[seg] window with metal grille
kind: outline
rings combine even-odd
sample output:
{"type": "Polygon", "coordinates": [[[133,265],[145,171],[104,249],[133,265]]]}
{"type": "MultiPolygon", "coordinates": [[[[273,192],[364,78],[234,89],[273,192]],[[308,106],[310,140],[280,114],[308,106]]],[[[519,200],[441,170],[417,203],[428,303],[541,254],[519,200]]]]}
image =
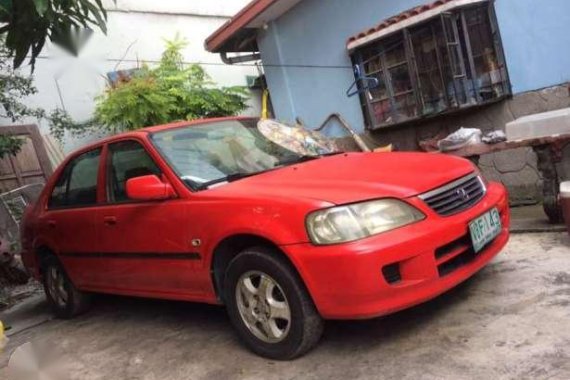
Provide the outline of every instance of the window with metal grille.
{"type": "Polygon", "coordinates": [[[368,128],[376,129],[451,112],[500,100],[511,93],[507,70],[492,1],[443,13],[424,22],[407,27],[387,37],[369,43],[352,52],[353,61],[364,75],[378,79],[378,87],[361,90],[361,101],[368,128]]]}

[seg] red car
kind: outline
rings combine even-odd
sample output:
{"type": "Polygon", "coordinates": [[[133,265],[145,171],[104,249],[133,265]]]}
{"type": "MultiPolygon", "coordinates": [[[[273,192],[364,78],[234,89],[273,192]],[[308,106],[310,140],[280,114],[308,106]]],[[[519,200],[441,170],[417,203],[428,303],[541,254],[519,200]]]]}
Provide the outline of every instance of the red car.
{"type": "Polygon", "coordinates": [[[171,124],[118,135],[89,146],[71,155],[55,172],[35,206],[26,211],[22,231],[23,259],[27,268],[43,281],[47,297],[57,316],[67,318],[86,310],[91,292],[224,304],[240,337],[256,354],[277,359],[292,359],[305,353],[320,340],[324,319],[361,319],[378,317],[425,302],[466,280],[489,262],[508,242],[509,211],[507,193],[501,184],[486,181],[470,161],[444,155],[413,153],[338,153],[317,147],[312,155],[298,154],[269,139],[256,127],[257,119],[231,118],[171,124]]]}

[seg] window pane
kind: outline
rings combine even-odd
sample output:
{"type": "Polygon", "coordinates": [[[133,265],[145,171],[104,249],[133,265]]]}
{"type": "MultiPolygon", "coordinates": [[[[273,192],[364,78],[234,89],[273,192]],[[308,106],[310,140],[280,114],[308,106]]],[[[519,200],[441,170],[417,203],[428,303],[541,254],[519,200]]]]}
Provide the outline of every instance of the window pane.
{"type": "Polygon", "coordinates": [[[373,112],[376,119],[376,126],[384,124],[390,124],[396,122],[391,115],[391,105],[390,100],[382,100],[384,101],[379,101],[372,104],[373,112]]]}
{"type": "Polygon", "coordinates": [[[121,202],[129,199],[126,193],[126,183],[129,179],[147,175],[159,175],[162,173],[142,145],[134,141],[124,141],[126,142],[115,143],[110,146],[111,162],[108,172],[108,197],[110,202],[121,202]]]}
{"type": "Polygon", "coordinates": [[[443,20],[447,42],[451,44],[457,44],[458,40],[457,36],[455,32],[455,28],[456,22],[453,16],[446,16],[448,15],[444,16],[443,20]]]}
{"type": "Polygon", "coordinates": [[[389,39],[382,45],[384,49],[385,55],[386,66],[390,67],[404,63],[406,63],[406,57],[403,40],[403,34],[400,33],[394,37],[389,39]]]}
{"type": "MultiPolygon", "coordinates": [[[[456,74],[462,74],[461,57],[458,52],[458,45],[450,44],[446,38],[443,28],[443,24],[435,22],[434,29],[438,46],[441,54],[442,68],[442,73],[444,80],[445,89],[448,96],[448,105],[451,107],[458,107],[462,104],[466,103],[467,99],[466,90],[464,85],[465,77],[456,78],[456,74]]],[[[450,17],[445,17],[444,22],[447,26],[447,34],[451,34],[455,36],[455,30],[452,23],[457,21],[452,21],[450,17]]],[[[452,39],[455,40],[454,36],[452,39]]]]}
{"type": "Polygon", "coordinates": [[[398,122],[402,122],[407,120],[411,118],[415,118],[417,115],[415,98],[413,94],[407,94],[395,97],[395,110],[394,114],[398,122]]]}
{"type": "Polygon", "coordinates": [[[378,80],[378,86],[369,90],[368,92],[369,100],[371,101],[383,99],[387,98],[388,96],[386,85],[383,72],[378,73],[371,76],[375,78],[378,80]]]}
{"type": "Polygon", "coordinates": [[[92,205],[97,203],[97,177],[101,150],[99,149],[81,155],[70,163],[71,167],[68,188],[67,187],[65,206],[79,206],[92,205]]]}
{"type": "Polygon", "coordinates": [[[380,58],[379,56],[376,56],[364,63],[365,71],[366,74],[369,75],[378,71],[382,69],[380,58]]]}
{"type": "Polygon", "coordinates": [[[438,46],[435,32],[433,26],[433,22],[412,32],[411,37],[418,73],[420,93],[423,105],[422,114],[430,114],[444,111],[447,106],[443,81],[443,77],[438,59],[440,46],[438,46]]]}
{"type": "Polygon", "coordinates": [[[48,203],[48,208],[59,207],[65,206],[66,202],[66,194],[67,186],[69,178],[69,174],[71,166],[71,164],[68,164],[60,176],[53,190],[48,203]]]}
{"type": "Polygon", "coordinates": [[[504,67],[500,67],[495,47],[490,20],[487,7],[479,7],[465,12],[466,22],[469,34],[475,68],[475,77],[480,92],[479,94],[482,100],[489,100],[503,95],[506,81],[506,72],[504,67]]]}
{"type": "Polygon", "coordinates": [[[413,89],[411,81],[407,63],[396,67],[389,70],[392,87],[395,95],[397,95],[403,92],[411,91],[413,89]]]}

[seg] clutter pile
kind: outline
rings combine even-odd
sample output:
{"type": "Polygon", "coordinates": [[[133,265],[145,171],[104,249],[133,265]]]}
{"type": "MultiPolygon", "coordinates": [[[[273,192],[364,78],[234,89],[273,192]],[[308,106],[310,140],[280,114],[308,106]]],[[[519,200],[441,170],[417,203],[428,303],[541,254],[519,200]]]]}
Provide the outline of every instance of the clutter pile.
{"type": "Polygon", "coordinates": [[[463,127],[436,143],[441,152],[455,151],[470,145],[480,144],[482,142],[486,144],[496,144],[507,140],[506,134],[502,131],[493,131],[486,134],[483,136],[482,130],[475,128],[463,128],[463,127]]]}

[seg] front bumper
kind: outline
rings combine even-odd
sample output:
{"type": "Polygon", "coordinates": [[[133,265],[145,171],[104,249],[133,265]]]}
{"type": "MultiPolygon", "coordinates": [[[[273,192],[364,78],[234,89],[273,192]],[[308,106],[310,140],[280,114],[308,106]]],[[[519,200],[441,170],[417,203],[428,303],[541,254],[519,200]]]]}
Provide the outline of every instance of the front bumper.
{"type": "Polygon", "coordinates": [[[428,215],[424,221],[382,234],[355,242],[331,246],[316,246],[310,243],[290,245],[282,247],[295,264],[309,291],[321,315],[328,319],[366,319],[388,314],[425,302],[452,288],[468,278],[485,266],[506,244],[509,238],[510,217],[507,193],[502,184],[490,183],[484,198],[472,208],[451,217],[439,216],[417,197],[407,200],[428,215]],[[468,223],[495,207],[500,211],[503,229],[498,237],[479,253],[475,254],[471,248],[468,223]],[[400,279],[392,284],[383,273],[383,268],[394,265],[398,268],[400,279]]]}

